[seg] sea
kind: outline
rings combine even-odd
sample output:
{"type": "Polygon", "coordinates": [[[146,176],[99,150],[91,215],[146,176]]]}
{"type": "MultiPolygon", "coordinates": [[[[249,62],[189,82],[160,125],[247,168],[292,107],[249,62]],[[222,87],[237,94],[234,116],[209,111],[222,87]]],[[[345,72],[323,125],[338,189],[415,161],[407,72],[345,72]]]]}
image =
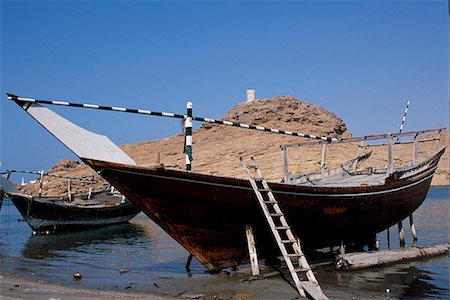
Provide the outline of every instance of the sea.
{"type": "MultiPolygon", "coordinates": [[[[185,268],[188,253],[153,222],[141,213],[128,223],[67,233],[45,234],[34,235],[26,222],[20,221],[21,217],[11,201],[5,199],[0,212],[0,273],[54,283],[65,286],[101,290],[116,290],[125,289],[133,285],[149,285],[158,278],[199,278],[218,275],[208,273],[202,265],[194,259],[189,273],[185,268]],[[74,280],[73,273],[82,273],[84,280],[74,280]]],[[[386,299],[449,299],[449,259],[448,254],[434,257],[397,263],[386,266],[348,272],[336,271],[332,265],[320,269],[317,278],[325,292],[328,288],[352,290],[366,295],[386,293],[386,299]]],[[[431,188],[423,204],[413,215],[419,239],[416,246],[449,243],[449,207],[450,203],[449,186],[431,188]]],[[[377,235],[381,249],[399,249],[399,243],[396,225],[390,229],[389,240],[386,231],[377,235]]],[[[404,220],[406,247],[412,244],[408,220],[404,220]]]]}

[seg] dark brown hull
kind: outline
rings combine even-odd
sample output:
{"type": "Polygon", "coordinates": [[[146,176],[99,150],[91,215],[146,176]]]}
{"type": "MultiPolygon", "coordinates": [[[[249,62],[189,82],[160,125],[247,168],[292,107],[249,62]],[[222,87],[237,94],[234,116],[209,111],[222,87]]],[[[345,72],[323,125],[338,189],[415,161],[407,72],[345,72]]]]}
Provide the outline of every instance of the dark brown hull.
{"type": "Polygon", "coordinates": [[[78,230],[88,228],[122,223],[127,222],[139,213],[140,209],[133,203],[129,201],[115,205],[98,207],[80,206],[69,206],[65,204],[69,201],[58,198],[45,197],[39,198],[35,198],[31,201],[26,195],[10,195],[9,197],[15,206],[27,222],[31,229],[37,232],[50,231],[63,231],[78,230]]]}
{"type": "MultiPolygon", "coordinates": [[[[262,257],[273,254],[274,243],[248,180],[161,168],[156,169],[90,160],[84,160],[129,199],[134,202],[154,221],[209,269],[215,269],[237,265],[247,260],[245,232],[245,225],[249,224],[254,228],[258,250],[262,257]]],[[[275,197],[280,204],[293,230],[301,239],[304,246],[308,248],[336,245],[341,241],[358,241],[370,238],[408,216],[418,208],[425,198],[440,157],[444,151],[440,151],[428,162],[429,166],[422,171],[403,179],[396,179],[398,174],[394,173],[384,185],[364,187],[316,187],[302,186],[279,183],[269,183],[275,197]]]]}

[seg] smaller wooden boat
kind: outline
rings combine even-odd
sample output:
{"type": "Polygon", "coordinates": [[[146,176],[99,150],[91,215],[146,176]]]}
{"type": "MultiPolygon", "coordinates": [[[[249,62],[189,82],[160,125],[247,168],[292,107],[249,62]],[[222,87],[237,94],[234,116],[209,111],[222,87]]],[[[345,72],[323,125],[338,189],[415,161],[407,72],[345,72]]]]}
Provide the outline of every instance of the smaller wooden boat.
{"type": "MultiPolygon", "coordinates": [[[[93,193],[91,188],[88,193],[72,194],[70,191],[70,183],[67,196],[35,196],[29,195],[19,192],[11,181],[0,175],[0,189],[4,192],[4,196],[10,199],[34,232],[49,232],[73,230],[79,230],[89,227],[93,227],[123,223],[127,222],[140,212],[139,208],[122,195],[107,187],[93,193]]],[[[36,173],[42,176],[55,176],[50,174],[36,173]]],[[[28,173],[34,173],[36,172],[25,171],[28,173]]],[[[42,184],[39,189],[42,190],[42,184]]]]}
{"type": "Polygon", "coordinates": [[[87,195],[79,196],[74,196],[71,201],[68,197],[35,197],[19,193],[7,194],[20,213],[34,232],[49,232],[71,230],[78,230],[83,228],[123,223],[127,222],[139,213],[140,209],[121,195],[103,191],[98,193],[93,193],[90,199],[87,199],[87,195]]]}

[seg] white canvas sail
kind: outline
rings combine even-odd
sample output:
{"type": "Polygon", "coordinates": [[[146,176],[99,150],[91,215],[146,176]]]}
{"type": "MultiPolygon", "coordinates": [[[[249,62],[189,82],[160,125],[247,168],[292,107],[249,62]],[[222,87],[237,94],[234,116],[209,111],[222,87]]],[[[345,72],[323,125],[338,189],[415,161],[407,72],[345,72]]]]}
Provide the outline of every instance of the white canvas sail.
{"type": "Polygon", "coordinates": [[[53,135],[76,155],[81,158],[105,161],[133,165],[137,165],[134,161],[116,145],[104,135],[96,134],[78,126],[49,109],[36,103],[31,103],[31,105],[27,103],[23,108],[30,115],[53,135]]]}
{"type": "Polygon", "coordinates": [[[2,176],[0,176],[0,190],[3,190],[5,193],[10,194],[18,193],[18,192],[14,184],[10,181],[2,176]]]}

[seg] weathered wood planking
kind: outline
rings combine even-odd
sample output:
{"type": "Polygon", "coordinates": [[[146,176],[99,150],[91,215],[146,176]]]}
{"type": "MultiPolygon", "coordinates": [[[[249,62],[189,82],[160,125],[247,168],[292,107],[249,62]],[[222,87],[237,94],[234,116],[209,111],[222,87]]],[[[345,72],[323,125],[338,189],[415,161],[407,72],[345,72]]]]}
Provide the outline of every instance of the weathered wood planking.
{"type": "Polygon", "coordinates": [[[260,272],[258,263],[258,259],[257,255],[256,246],[254,238],[252,226],[246,225],[245,228],[247,238],[248,248],[250,259],[252,271],[252,275],[255,276],[259,276],[260,272]]]}
{"type": "Polygon", "coordinates": [[[449,252],[450,246],[449,244],[443,244],[439,245],[435,245],[424,247],[420,247],[404,248],[396,250],[376,251],[370,252],[352,253],[339,255],[335,265],[338,270],[353,270],[377,266],[397,262],[404,260],[444,254],[449,252]]]}

